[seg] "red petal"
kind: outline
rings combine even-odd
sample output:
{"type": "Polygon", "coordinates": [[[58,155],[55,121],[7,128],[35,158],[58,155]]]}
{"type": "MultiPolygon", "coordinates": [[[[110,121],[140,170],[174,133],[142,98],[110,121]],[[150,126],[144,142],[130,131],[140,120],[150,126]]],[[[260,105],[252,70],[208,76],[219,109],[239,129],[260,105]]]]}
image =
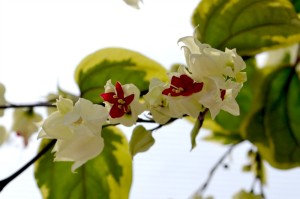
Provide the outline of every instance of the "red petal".
{"type": "Polygon", "coordinates": [[[119,98],[123,99],[124,97],[124,92],[122,86],[118,81],[116,84],[116,90],[118,97],[119,98]]]}
{"type": "Polygon", "coordinates": [[[175,76],[172,76],[171,81],[171,85],[173,85],[173,86],[178,88],[181,87],[182,87],[182,83],[180,78],[175,76]]]}
{"type": "Polygon", "coordinates": [[[226,91],[227,90],[221,89],[220,90],[220,96],[222,100],[223,101],[225,97],[226,91]]]}
{"type": "Polygon", "coordinates": [[[117,118],[122,117],[125,113],[123,107],[123,105],[121,109],[118,107],[118,104],[114,104],[111,109],[109,115],[113,118],[117,118]]]}
{"type": "Polygon", "coordinates": [[[172,88],[170,87],[171,88],[164,89],[162,92],[163,95],[168,95],[172,93],[172,88]]]}
{"type": "Polygon", "coordinates": [[[182,75],[180,76],[181,82],[183,85],[189,85],[194,83],[194,80],[187,75],[182,75]]]}
{"type": "Polygon", "coordinates": [[[181,95],[180,91],[179,93],[173,92],[173,89],[177,89],[175,88],[171,86],[171,87],[162,91],[162,94],[165,95],[170,95],[174,97],[179,96],[181,95]]]}
{"type": "Polygon", "coordinates": [[[117,102],[117,98],[114,98],[115,95],[117,95],[113,92],[108,92],[110,93],[104,93],[100,95],[103,99],[103,100],[108,102],[114,104],[117,102]]]}
{"type": "Polygon", "coordinates": [[[202,90],[203,86],[203,82],[199,83],[194,83],[193,87],[193,91],[194,93],[199,92],[202,90]]]}
{"type": "Polygon", "coordinates": [[[125,104],[127,107],[134,99],[134,94],[132,94],[124,98],[125,104]]]}

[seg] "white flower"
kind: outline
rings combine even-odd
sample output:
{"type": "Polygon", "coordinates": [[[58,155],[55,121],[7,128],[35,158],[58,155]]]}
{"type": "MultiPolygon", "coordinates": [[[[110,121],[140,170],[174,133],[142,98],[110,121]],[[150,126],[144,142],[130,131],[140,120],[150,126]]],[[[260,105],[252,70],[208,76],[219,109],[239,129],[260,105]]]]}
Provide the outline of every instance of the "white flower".
{"type": "Polygon", "coordinates": [[[24,145],[27,146],[28,142],[29,139],[32,134],[38,131],[38,128],[37,123],[41,121],[42,121],[42,116],[39,114],[34,112],[33,109],[25,109],[27,110],[21,109],[15,109],[14,113],[13,114],[13,120],[12,131],[15,131],[17,134],[18,135],[23,137],[24,141],[24,145]]]}
{"type": "Polygon", "coordinates": [[[149,91],[144,97],[148,109],[149,109],[154,121],[160,124],[164,124],[170,120],[172,116],[171,114],[169,105],[167,101],[167,96],[162,94],[163,90],[167,89],[167,84],[155,78],[151,80],[149,87],[149,91]]]}
{"type": "Polygon", "coordinates": [[[143,1],[141,0],[124,0],[125,3],[137,9],[139,9],[139,3],[143,1]]]}
{"type": "Polygon", "coordinates": [[[233,50],[226,49],[225,52],[212,48],[209,45],[200,43],[196,38],[191,36],[189,37],[180,38],[179,42],[183,43],[182,47],[184,50],[186,60],[188,68],[187,69],[190,73],[191,78],[198,82],[203,82],[203,90],[199,99],[199,102],[209,109],[213,119],[218,114],[221,109],[226,111],[234,115],[239,115],[239,107],[235,100],[236,97],[246,79],[246,73],[241,71],[245,69],[246,65],[242,58],[236,53],[235,49],[233,50]]]}
{"type": "Polygon", "coordinates": [[[171,74],[171,81],[167,88],[161,94],[165,95],[170,109],[170,113],[172,117],[179,118],[184,115],[188,115],[192,117],[197,118],[200,112],[203,111],[203,105],[199,102],[199,98],[201,94],[203,86],[203,82],[197,82],[191,78],[189,73],[182,67],[179,67],[178,72],[171,74]]]}
{"type": "Polygon", "coordinates": [[[236,116],[239,115],[239,106],[235,99],[238,93],[241,88],[241,85],[230,80],[226,81],[220,79],[220,81],[209,79],[208,78],[204,87],[200,97],[199,98],[199,102],[204,106],[210,110],[211,116],[214,119],[218,113],[222,110],[226,111],[236,116]]]}
{"type": "Polygon", "coordinates": [[[71,169],[73,172],[89,160],[99,155],[102,151],[104,146],[104,142],[102,137],[101,137],[100,133],[96,135],[86,135],[82,133],[81,134],[75,135],[67,139],[61,139],[57,140],[52,152],[55,152],[55,157],[54,161],[74,161],[74,164],[73,164],[71,169]]]}
{"type": "Polygon", "coordinates": [[[7,140],[8,136],[8,134],[4,126],[0,125],[0,145],[1,145],[7,140]]]}
{"type": "MultiPolygon", "coordinates": [[[[6,103],[6,101],[4,97],[5,92],[5,88],[3,84],[1,82],[0,84],[0,105],[5,105],[6,103]]],[[[0,116],[3,116],[4,112],[4,111],[5,110],[0,108],[0,116]]]]}
{"type": "Polygon", "coordinates": [[[100,95],[104,100],[105,106],[109,112],[109,119],[112,124],[120,123],[126,126],[131,126],[136,123],[139,114],[141,114],[145,110],[145,106],[139,102],[140,92],[136,86],[132,84],[128,84],[122,85],[118,82],[117,82],[115,87],[111,82],[111,80],[108,80],[105,86],[105,93],[100,95]]]}
{"type": "Polygon", "coordinates": [[[75,161],[72,167],[72,171],[74,171],[88,160],[93,158],[100,154],[104,146],[103,140],[101,136],[102,125],[106,122],[108,116],[108,112],[103,106],[94,104],[86,99],[81,98],[76,102],[74,108],[72,101],[65,98],[59,97],[56,104],[58,110],[50,115],[44,122],[39,137],[53,139],[57,139],[57,142],[54,148],[53,152],[55,152],[55,161],[75,161]]]}

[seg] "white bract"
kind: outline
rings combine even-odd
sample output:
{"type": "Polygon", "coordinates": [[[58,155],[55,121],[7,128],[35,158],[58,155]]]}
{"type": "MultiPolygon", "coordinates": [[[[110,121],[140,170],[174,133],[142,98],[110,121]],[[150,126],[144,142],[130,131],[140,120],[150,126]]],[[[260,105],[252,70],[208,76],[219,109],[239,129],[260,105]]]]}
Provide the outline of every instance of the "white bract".
{"type": "Polygon", "coordinates": [[[139,3],[143,1],[141,0],[124,0],[125,3],[137,9],[139,9],[139,3]]]}
{"type": "Polygon", "coordinates": [[[203,105],[199,102],[199,98],[201,95],[203,84],[202,82],[197,82],[193,79],[191,77],[189,73],[183,67],[179,67],[178,72],[171,73],[171,80],[169,85],[168,83],[168,88],[161,93],[166,97],[168,105],[169,105],[170,113],[172,117],[179,118],[185,115],[188,115],[194,118],[197,118],[200,112],[203,111],[203,105]]]}
{"type": "Polygon", "coordinates": [[[246,65],[242,58],[236,53],[235,49],[232,50],[226,49],[225,52],[210,47],[209,45],[200,43],[196,38],[191,36],[189,37],[180,38],[179,42],[183,43],[182,47],[184,50],[187,66],[187,70],[190,72],[190,76],[197,82],[203,82],[203,91],[201,91],[201,97],[199,98],[199,102],[209,109],[213,119],[218,114],[221,109],[235,115],[239,115],[239,107],[235,99],[243,84],[246,80],[246,73],[241,71],[245,69],[246,65]]]}
{"type": "Polygon", "coordinates": [[[152,79],[149,86],[149,91],[144,97],[147,107],[147,109],[149,109],[154,121],[160,124],[164,124],[170,120],[172,116],[169,105],[167,101],[167,96],[161,94],[167,87],[167,84],[163,82],[158,79],[152,79]]]}
{"type": "MultiPolygon", "coordinates": [[[[4,97],[5,92],[5,88],[3,84],[1,82],[0,84],[0,105],[5,105],[6,103],[6,101],[4,97]]],[[[3,116],[4,112],[4,109],[0,109],[0,116],[3,116]]]]}
{"type": "Polygon", "coordinates": [[[41,121],[42,121],[42,116],[39,114],[33,111],[33,109],[22,109],[18,108],[20,109],[15,109],[13,115],[13,120],[12,131],[14,131],[16,132],[18,136],[22,136],[23,137],[25,146],[28,144],[28,140],[32,134],[38,131],[38,128],[37,123],[41,121]]]}
{"type": "Polygon", "coordinates": [[[0,125],[0,146],[5,142],[8,137],[8,134],[4,126],[0,125]]]}
{"type": "Polygon", "coordinates": [[[108,116],[108,112],[103,106],[94,104],[86,99],[80,98],[73,107],[73,102],[69,99],[59,97],[56,104],[58,110],[49,115],[49,117],[43,122],[41,131],[39,137],[43,138],[58,139],[52,152],[55,152],[55,161],[74,161],[72,168],[73,172],[79,167],[89,160],[100,154],[104,147],[104,143],[101,134],[102,126],[106,121],[108,116]]]}
{"type": "Polygon", "coordinates": [[[109,119],[112,124],[122,123],[125,126],[131,126],[136,123],[139,114],[141,114],[145,109],[145,105],[141,104],[139,101],[140,96],[140,92],[138,88],[133,84],[129,84],[121,85],[118,81],[115,87],[111,82],[111,80],[108,80],[105,86],[105,93],[100,95],[104,100],[105,106],[109,112],[109,119]]]}

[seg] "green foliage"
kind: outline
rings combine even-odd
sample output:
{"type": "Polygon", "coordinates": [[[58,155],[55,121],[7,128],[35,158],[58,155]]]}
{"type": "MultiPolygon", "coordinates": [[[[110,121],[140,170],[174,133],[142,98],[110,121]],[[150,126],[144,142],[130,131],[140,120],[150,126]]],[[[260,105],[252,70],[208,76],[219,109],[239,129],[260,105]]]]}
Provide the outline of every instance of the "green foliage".
{"type": "Polygon", "coordinates": [[[220,143],[226,145],[231,144],[235,144],[240,142],[244,139],[238,134],[234,133],[227,133],[223,131],[217,132],[219,131],[214,131],[213,133],[205,137],[204,136],[204,140],[214,142],[220,143]]]}
{"type": "Polygon", "coordinates": [[[130,50],[119,48],[107,48],[95,52],[89,55],[81,61],[77,68],[75,72],[75,79],[78,85],[81,92],[81,97],[88,99],[95,103],[99,103],[102,102],[102,98],[98,95],[104,92],[104,87],[107,81],[107,80],[111,79],[114,85],[118,80],[121,84],[131,83],[135,84],[141,91],[147,91],[150,81],[154,76],[164,81],[168,80],[164,67],[152,60],[136,52],[130,50]]]}
{"type": "Polygon", "coordinates": [[[252,115],[249,122],[246,127],[245,137],[256,145],[263,158],[267,160],[274,167],[282,169],[287,169],[300,166],[300,85],[300,81],[294,68],[288,67],[283,67],[272,72],[266,77],[260,94],[261,104],[252,115]]]}
{"type": "MultiPolygon", "coordinates": [[[[53,154],[49,151],[39,160],[35,164],[35,177],[44,199],[80,199],[84,198],[93,199],[128,199],[132,177],[132,162],[130,153],[128,143],[122,132],[115,127],[109,127],[102,130],[102,135],[104,139],[105,146],[101,154],[97,157],[91,160],[76,170],[76,173],[72,173],[70,170],[72,163],[64,162],[53,162],[53,154]]],[[[49,141],[44,139],[39,148],[43,148],[49,141]]]]}
{"type": "Polygon", "coordinates": [[[260,195],[257,195],[253,193],[249,192],[244,191],[246,190],[241,190],[240,192],[236,193],[233,197],[233,199],[262,199],[264,198],[260,195]]]}
{"type": "Polygon", "coordinates": [[[297,13],[299,13],[300,11],[300,0],[291,0],[291,1],[294,6],[297,13]]]}
{"type": "Polygon", "coordinates": [[[193,26],[198,26],[197,31],[197,35],[200,41],[211,45],[216,48],[223,50],[226,48],[236,48],[238,53],[241,55],[252,55],[270,49],[298,42],[300,41],[300,22],[292,4],[287,0],[237,0],[233,1],[223,0],[202,0],[195,10],[192,19],[193,26]]]}
{"type": "Polygon", "coordinates": [[[154,137],[153,139],[152,133],[151,131],[147,131],[143,126],[140,125],[135,127],[132,134],[131,139],[129,143],[131,155],[134,156],[138,153],[147,151],[155,142],[154,137]]]}
{"type": "Polygon", "coordinates": [[[266,184],[267,179],[266,178],[266,173],[265,169],[264,162],[261,157],[261,155],[257,152],[255,152],[251,150],[248,152],[248,156],[249,162],[247,165],[244,165],[242,170],[245,172],[253,172],[253,173],[257,180],[258,178],[261,184],[266,184]]]}
{"type": "Polygon", "coordinates": [[[196,119],[192,130],[191,133],[191,150],[195,148],[197,144],[196,143],[196,138],[200,131],[201,126],[202,126],[199,120],[197,119],[196,119]]]}

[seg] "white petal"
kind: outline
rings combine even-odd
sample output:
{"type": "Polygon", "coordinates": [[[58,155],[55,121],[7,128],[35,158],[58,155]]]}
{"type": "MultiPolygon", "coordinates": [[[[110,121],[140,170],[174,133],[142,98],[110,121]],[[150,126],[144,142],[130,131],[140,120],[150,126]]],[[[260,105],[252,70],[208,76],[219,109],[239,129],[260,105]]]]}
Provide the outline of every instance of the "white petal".
{"type": "Polygon", "coordinates": [[[56,156],[54,160],[57,161],[74,161],[74,164],[72,166],[72,171],[74,172],[77,168],[81,166],[89,160],[96,157],[97,156],[102,152],[104,146],[104,142],[101,136],[100,135],[94,136],[80,136],[76,135],[69,139],[61,140],[58,141],[55,148],[56,156]]]}
{"type": "Polygon", "coordinates": [[[71,129],[64,124],[64,116],[62,115],[57,111],[53,113],[44,121],[44,123],[42,127],[43,129],[49,137],[56,139],[63,139],[68,138],[73,135],[71,129]]]}
{"type": "Polygon", "coordinates": [[[71,111],[72,111],[73,107],[73,103],[72,100],[65,98],[64,98],[61,96],[60,96],[56,103],[57,108],[58,110],[61,114],[65,114],[71,111]]]}

